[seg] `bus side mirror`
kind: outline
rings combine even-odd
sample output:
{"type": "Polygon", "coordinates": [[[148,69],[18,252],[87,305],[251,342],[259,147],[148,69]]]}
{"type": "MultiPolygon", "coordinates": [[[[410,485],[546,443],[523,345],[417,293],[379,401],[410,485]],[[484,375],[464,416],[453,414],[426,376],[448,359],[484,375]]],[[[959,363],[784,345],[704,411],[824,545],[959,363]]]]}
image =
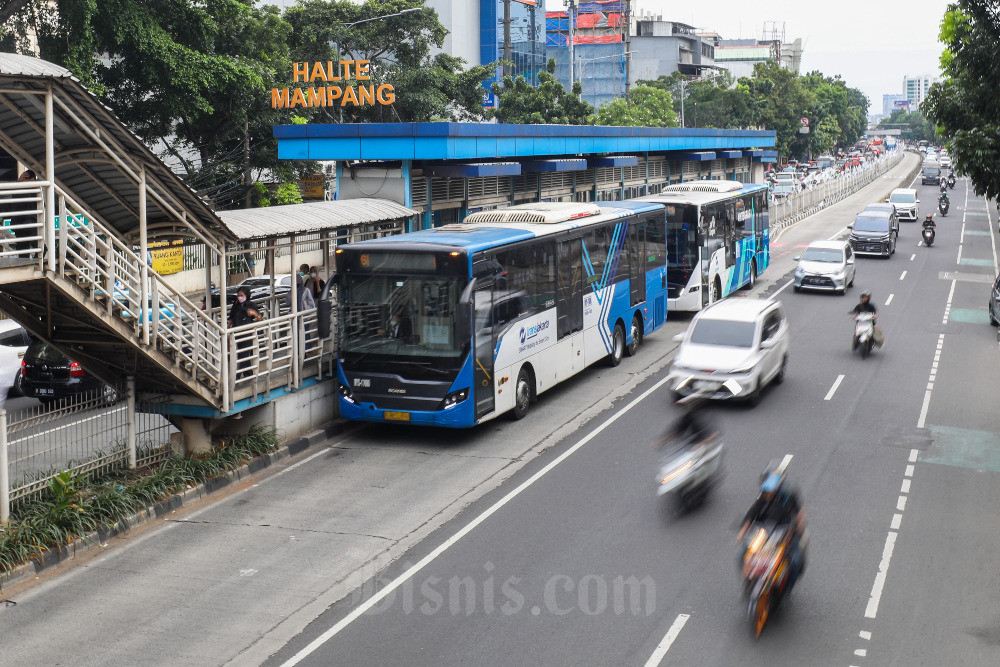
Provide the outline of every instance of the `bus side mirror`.
{"type": "Polygon", "coordinates": [[[459,341],[467,341],[471,339],[472,331],[473,306],[470,301],[464,301],[457,304],[456,314],[457,318],[456,329],[456,335],[459,341]]]}
{"type": "Polygon", "coordinates": [[[324,339],[330,336],[331,331],[331,319],[332,305],[329,299],[321,299],[317,304],[317,320],[318,334],[320,339],[324,339]]]}

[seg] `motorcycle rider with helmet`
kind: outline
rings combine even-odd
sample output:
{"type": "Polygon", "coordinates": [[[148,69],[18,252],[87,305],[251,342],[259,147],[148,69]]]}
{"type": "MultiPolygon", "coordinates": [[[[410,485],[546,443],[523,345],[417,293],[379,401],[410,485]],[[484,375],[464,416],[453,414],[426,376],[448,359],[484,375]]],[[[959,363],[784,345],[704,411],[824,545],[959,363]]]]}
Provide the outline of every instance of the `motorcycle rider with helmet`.
{"type": "MultiPolygon", "coordinates": [[[[850,311],[851,319],[856,319],[859,314],[865,312],[872,313],[873,317],[873,324],[878,322],[878,314],[876,306],[871,301],[871,294],[870,290],[861,291],[859,303],[850,311]]],[[[857,349],[858,343],[858,337],[854,336],[852,346],[852,351],[857,349]]],[[[876,324],[877,339],[881,338],[881,334],[876,324]]]]}
{"type": "Polygon", "coordinates": [[[788,529],[789,578],[785,588],[790,591],[796,580],[804,570],[805,565],[806,527],[806,512],[799,495],[787,482],[787,463],[790,457],[786,457],[785,461],[771,461],[761,475],[760,493],[746,514],[741,528],[737,536],[737,541],[742,540],[754,522],[773,522],[776,527],[788,529]]]}
{"type": "Polygon", "coordinates": [[[692,448],[710,443],[721,434],[705,415],[705,408],[708,402],[707,397],[702,393],[696,392],[689,395],[677,398],[674,404],[683,408],[683,413],[673,424],[671,430],[659,444],[661,446],[672,441],[680,441],[683,448],[692,448]]]}
{"type": "Polygon", "coordinates": [[[939,196],[938,202],[938,206],[940,211],[942,215],[946,215],[950,207],[950,200],[947,192],[941,192],[939,196]]]}

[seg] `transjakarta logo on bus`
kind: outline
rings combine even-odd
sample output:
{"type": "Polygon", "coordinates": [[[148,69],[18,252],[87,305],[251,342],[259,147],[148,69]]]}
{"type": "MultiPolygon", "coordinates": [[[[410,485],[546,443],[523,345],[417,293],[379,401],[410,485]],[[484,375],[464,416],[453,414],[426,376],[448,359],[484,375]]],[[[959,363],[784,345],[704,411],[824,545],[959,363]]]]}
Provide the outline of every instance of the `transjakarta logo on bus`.
{"type": "Polygon", "coordinates": [[[541,332],[545,330],[549,327],[549,321],[546,320],[526,328],[521,326],[520,333],[520,343],[523,344],[528,340],[536,337],[541,332]]]}

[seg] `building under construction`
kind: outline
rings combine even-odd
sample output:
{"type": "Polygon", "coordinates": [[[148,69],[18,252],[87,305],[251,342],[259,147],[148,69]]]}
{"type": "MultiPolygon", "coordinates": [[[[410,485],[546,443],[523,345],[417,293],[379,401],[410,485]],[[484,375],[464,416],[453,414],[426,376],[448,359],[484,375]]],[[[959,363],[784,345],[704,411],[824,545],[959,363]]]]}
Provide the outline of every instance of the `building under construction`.
{"type": "Polygon", "coordinates": [[[572,85],[570,80],[582,82],[584,100],[596,107],[627,93],[629,25],[629,2],[625,0],[598,0],[590,2],[570,3],[566,11],[546,12],[546,57],[556,61],[556,78],[568,88],[572,85]]]}

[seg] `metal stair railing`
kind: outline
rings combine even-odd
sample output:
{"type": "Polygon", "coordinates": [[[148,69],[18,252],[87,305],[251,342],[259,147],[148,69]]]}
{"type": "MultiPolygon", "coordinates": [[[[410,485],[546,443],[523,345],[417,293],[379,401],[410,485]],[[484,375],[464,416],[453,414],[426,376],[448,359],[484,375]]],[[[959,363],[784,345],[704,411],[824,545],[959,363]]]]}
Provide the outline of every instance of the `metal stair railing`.
{"type": "Polygon", "coordinates": [[[91,217],[65,215],[66,203],[79,210],[85,210],[57,187],[57,193],[64,202],[60,207],[68,224],[61,224],[59,231],[59,273],[88,291],[93,299],[106,307],[107,314],[131,326],[137,344],[153,345],[174,360],[174,365],[190,378],[208,387],[218,396],[224,396],[223,343],[222,326],[147,266],[148,285],[142,285],[143,260],[111,231],[91,217]]]}

